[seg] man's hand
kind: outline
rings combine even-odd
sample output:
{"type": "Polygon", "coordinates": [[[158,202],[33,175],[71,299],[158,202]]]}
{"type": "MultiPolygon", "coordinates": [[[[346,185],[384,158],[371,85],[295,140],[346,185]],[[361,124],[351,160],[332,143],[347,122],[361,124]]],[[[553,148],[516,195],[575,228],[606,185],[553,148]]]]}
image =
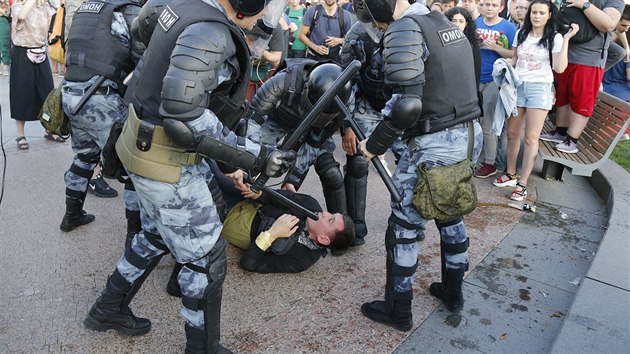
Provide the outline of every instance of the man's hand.
{"type": "Polygon", "coordinates": [[[243,176],[243,171],[239,169],[234,172],[225,174],[225,176],[233,180],[234,184],[235,184],[236,188],[241,189],[246,186],[243,182],[244,174],[243,176]]]}
{"type": "Polygon", "coordinates": [[[376,156],[367,150],[366,145],[368,139],[365,139],[359,143],[359,149],[362,155],[369,161],[373,158],[376,156]]]}
{"type": "Polygon", "coordinates": [[[295,162],[296,157],[296,153],[294,151],[290,151],[274,150],[268,156],[265,165],[264,171],[267,176],[272,177],[278,177],[283,174],[293,166],[295,162]]]}
{"type": "Polygon", "coordinates": [[[334,37],[330,36],[327,36],[327,38],[324,43],[329,47],[334,47],[338,45],[342,45],[343,43],[343,38],[334,37]]]}
{"type": "Polygon", "coordinates": [[[279,218],[275,220],[271,227],[268,231],[270,236],[273,240],[280,238],[286,238],[290,236],[297,231],[297,225],[300,219],[295,216],[287,214],[282,214],[279,218]]]}
{"type": "Polygon", "coordinates": [[[569,1],[565,2],[565,6],[570,7],[575,7],[579,9],[582,9],[584,6],[584,2],[587,0],[571,0],[573,1],[569,1]]]}
{"type": "Polygon", "coordinates": [[[297,192],[295,186],[293,184],[289,183],[285,183],[282,187],[282,188],[280,189],[285,190],[295,193],[297,192]]]}
{"type": "Polygon", "coordinates": [[[256,200],[262,195],[262,191],[257,192],[253,192],[250,187],[252,186],[249,184],[243,184],[241,187],[237,186],[238,189],[241,190],[241,194],[242,194],[244,198],[249,199],[256,200]]]}
{"type": "Polygon", "coordinates": [[[579,29],[579,25],[575,23],[572,23],[570,26],[569,31],[564,35],[564,39],[568,39],[567,40],[573,37],[578,33],[579,29]]]}
{"type": "Polygon", "coordinates": [[[324,56],[328,55],[329,53],[329,49],[327,46],[323,45],[316,45],[312,50],[319,55],[324,56]]]}
{"type": "Polygon", "coordinates": [[[344,135],[342,139],[342,147],[346,154],[352,156],[357,154],[357,145],[359,142],[354,132],[351,128],[346,128],[344,132],[344,135]]]}

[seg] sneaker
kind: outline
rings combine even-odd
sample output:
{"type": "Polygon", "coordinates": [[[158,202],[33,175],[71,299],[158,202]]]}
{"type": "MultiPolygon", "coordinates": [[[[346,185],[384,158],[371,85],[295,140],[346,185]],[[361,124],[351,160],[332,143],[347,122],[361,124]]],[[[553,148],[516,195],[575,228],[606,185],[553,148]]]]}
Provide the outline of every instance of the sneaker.
{"type": "Polygon", "coordinates": [[[566,136],[563,136],[558,133],[554,129],[554,131],[547,133],[542,133],[539,138],[540,140],[552,142],[557,143],[562,143],[566,138],[566,136]]]}
{"type": "Polygon", "coordinates": [[[497,178],[493,183],[494,186],[499,187],[516,187],[517,179],[517,178],[516,174],[512,175],[506,172],[505,174],[497,178]]]}
{"type": "Polygon", "coordinates": [[[104,179],[100,173],[96,179],[89,180],[88,190],[90,192],[98,197],[109,198],[113,198],[118,196],[118,192],[109,186],[107,182],[104,179]]]}
{"type": "Polygon", "coordinates": [[[497,172],[496,165],[492,165],[484,163],[482,165],[477,168],[474,172],[474,176],[478,178],[486,178],[495,175],[497,172]]]}
{"type": "Polygon", "coordinates": [[[556,145],[556,150],[566,153],[570,153],[573,154],[578,152],[579,151],[577,147],[576,143],[570,140],[566,140],[556,145]]]}

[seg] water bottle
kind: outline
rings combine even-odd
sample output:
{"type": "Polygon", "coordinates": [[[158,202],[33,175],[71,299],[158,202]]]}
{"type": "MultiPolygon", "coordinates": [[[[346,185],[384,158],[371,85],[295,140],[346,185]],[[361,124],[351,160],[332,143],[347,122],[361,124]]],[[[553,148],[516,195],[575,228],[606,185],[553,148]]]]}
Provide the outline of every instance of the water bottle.
{"type": "Polygon", "coordinates": [[[534,213],[536,212],[536,206],[528,204],[529,203],[524,203],[520,201],[509,200],[508,202],[508,206],[512,207],[519,210],[526,211],[534,213]]]}

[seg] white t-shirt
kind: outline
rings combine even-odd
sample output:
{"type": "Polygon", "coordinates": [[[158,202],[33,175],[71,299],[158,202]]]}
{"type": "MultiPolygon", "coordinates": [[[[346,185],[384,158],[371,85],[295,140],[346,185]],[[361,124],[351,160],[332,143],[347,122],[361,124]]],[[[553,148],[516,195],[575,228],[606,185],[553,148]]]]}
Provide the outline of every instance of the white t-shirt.
{"type": "MultiPolygon", "coordinates": [[[[536,38],[530,33],[524,42],[517,46],[517,40],[520,30],[516,34],[513,46],[517,48],[517,56],[516,71],[522,81],[529,82],[535,82],[552,83],[554,78],[550,64],[548,49],[538,43],[541,37],[536,38]]],[[[554,38],[552,53],[557,53],[561,51],[563,42],[563,38],[561,34],[557,33],[554,38]]]]}

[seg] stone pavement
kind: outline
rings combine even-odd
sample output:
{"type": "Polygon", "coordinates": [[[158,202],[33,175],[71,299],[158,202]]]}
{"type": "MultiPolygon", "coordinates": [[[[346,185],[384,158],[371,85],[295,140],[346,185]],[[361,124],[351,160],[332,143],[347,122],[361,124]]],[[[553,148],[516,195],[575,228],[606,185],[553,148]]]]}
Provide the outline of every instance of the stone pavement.
{"type": "MultiPolygon", "coordinates": [[[[480,207],[465,218],[471,242],[471,270],[465,283],[467,302],[461,315],[450,314],[428,294],[428,284],[439,279],[439,236],[433,225],[428,226],[426,241],[422,242],[413,303],[414,331],[402,333],[370,321],[361,315],[359,308],[363,302],[382,298],[385,278],[383,240],[389,210],[387,190],[372,171],[369,184],[367,244],[340,257],[327,257],[301,274],[251,274],[237,267],[241,251],[233,247],[228,248],[229,268],[224,290],[222,313],[222,344],[239,353],[278,353],[497,352],[549,352],[553,346],[596,251],[607,224],[606,205],[586,179],[567,176],[564,182],[532,180],[529,200],[539,207],[535,215],[507,207],[508,190],[492,188],[491,180],[476,180],[479,189],[480,207]]],[[[130,305],[136,315],[151,318],[153,329],[145,336],[133,338],[121,336],[112,331],[105,333],[87,331],[81,323],[123,251],[125,224],[123,198],[103,199],[88,196],[85,209],[96,215],[96,221],[69,233],[62,233],[58,227],[64,211],[63,173],[70,165],[72,154],[69,142],[61,144],[44,140],[42,127],[36,122],[27,124],[27,138],[32,148],[18,152],[15,143],[15,127],[9,113],[7,76],[0,78],[0,101],[3,113],[2,140],[6,154],[1,166],[6,168],[4,195],[0,207],[0,285],[0,353],[174,353],[183,352],[184,340],[183,322],[179,314],[180,301],[165,294],[165,287],[173,262],[167,256],[154,271],[130,305]]],[[[317,176],[311,172],[302,189],[324,203],[317,176]]],[[[110,180],[111,186],[122,193],[122,185],[110,180]]],[[[628,300],[618,308],[628,308],[628,300]]],[[[597,309],[607,304],[593,304],[597,309]]],[[[619,271],[627,275],[628,268],[619,271]]]]}

